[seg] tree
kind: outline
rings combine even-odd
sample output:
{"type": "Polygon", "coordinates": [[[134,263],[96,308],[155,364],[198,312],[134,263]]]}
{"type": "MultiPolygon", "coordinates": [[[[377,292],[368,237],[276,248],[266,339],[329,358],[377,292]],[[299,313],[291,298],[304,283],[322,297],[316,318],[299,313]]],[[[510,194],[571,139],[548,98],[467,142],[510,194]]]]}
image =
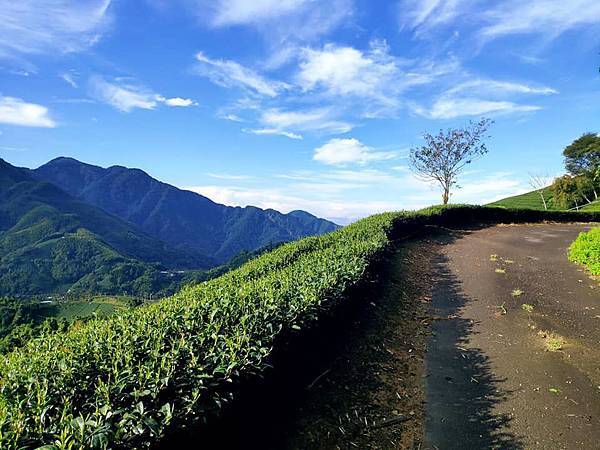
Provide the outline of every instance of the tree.
{"type": "Polygon", "coordinates": [[[551,188],[553,195],[553,201],[564,208],[569,208],[574,204],[578,210],[578,200],[580,197],[579,190],[575,178],[565,174],[564,176],[557,178],[554,182],[551,188]]]}
{"type": "Polygon", "coordinates": [[[565,164],[567,171],[573,175],[589,175],[596,171],[600,166],[600,136],[596,133],[587,132],[577,139],[564,149],[563,154],[565,158],[565,164]]]}
{"type": "Polygon", "coordinates": [[[564,149],[563,154],[565,158],[565,166],[568,172],[574,176],[588,178],[592,183],[591,187],[595,200],[599,199],[595,185],[599,182],[600,160],[600,136],[596,133],[587,132],[577,139],[564,149]]]}
{"type": "Polygon", "coordinates": [[[410,160],[411,168],[416,175],[425,180],[439,183],[443,190],[442,198],[444,205],[448,203],[452,187],[456,185],[458,176],[466,166],[486,154],[488,150],[484,142],[488,128],[493,122],[489,119],[484,118],[477,122],[471,121],[466,128],[442,130],[436,135],[426,133],[422,136],[427,144],[410,150],[410,160]]]}
{"type": "Polygon", "coordinates": [[[532,188],[539,193],[545,210],[548,210],[547,205],[545,197],[545,191],[552,183],[550,176],[546,174],[534,174],[529,174],[530,178],[529,183],[532,188]]]}

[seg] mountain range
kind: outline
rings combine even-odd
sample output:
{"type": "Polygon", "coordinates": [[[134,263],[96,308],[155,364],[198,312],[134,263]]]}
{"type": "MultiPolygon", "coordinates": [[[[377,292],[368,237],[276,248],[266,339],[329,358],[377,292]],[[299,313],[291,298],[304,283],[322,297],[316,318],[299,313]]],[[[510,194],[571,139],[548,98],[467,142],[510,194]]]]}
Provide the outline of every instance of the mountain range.
{"type": "Polygon", "coordinates": [[[57,158],[34,170],[15,167],[0,158],[0,294],[23,294],[56,292],[75,288],[93,291],[152,290],[159,272],[177,269],[208,269],[225,263],[242,252],[253,252],[265,246],[335,230],[337,225],[302,211],[296,211],[286,214],[254,207],[230,207],[216,203],[205,197],[158,181],[141,170],[116,166],[104,168],[83,163],[71,158],[57,158]]]}

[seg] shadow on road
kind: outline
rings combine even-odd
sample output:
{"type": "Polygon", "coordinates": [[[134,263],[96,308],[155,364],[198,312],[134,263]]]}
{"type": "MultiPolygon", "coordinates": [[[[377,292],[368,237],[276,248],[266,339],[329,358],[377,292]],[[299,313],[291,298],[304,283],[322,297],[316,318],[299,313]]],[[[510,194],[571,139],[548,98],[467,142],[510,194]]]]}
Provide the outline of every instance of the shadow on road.
{"type": "MultiPolygon", "coordinates": [[[[509,431],[512,418],[508,415],[494,413],[494,406],[503,401],[513,393],[501,387],[506,380],[496,377],[491,369],[489,359],[479,349],[467,348],[468,336],[474,334],[472,321],[459,317],[460,311],[469,299],[464,294],[460,282],[449,269],[447,256],[439,255],[436,262],[435,281],[431,299],[432,333],[428,340],[426,392],[427,401],[426,440],[427,448],[452,449],[482,449],[487,448],[524,449],[521,439],[509,431]]],[[[453,232],[447,235],[438,236],[436,240],[446,245],[464,236],[466,232],[453,232]]]]}

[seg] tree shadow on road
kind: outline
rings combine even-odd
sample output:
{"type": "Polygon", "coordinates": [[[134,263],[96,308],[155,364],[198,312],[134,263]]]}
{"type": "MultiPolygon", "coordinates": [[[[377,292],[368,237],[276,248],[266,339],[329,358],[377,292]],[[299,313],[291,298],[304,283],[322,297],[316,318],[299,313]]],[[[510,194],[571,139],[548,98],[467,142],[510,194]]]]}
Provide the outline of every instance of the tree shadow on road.
{"type": "MultiPolygon", "coordinates": [[[[428,376],[426,381],[427,405],[426,440],[428,448],[451,449],[524,449],[522,439],[509,431],[512,419],[508,414],[497,414],[493,408],[514,393],[502,387],[506,380],[496,377],[492,371],[489,358],[477,348],[467,348],[468,336],[473,334],[473,321],[459,317],[460,310],[469,300],[464,293],[460,282],[449,269],[447,256],[439,255],[436,262],[436,273],[431,302],[432,323],[426,362],[428,376]]],[[[443,244],[448,244],[465,234],[454,232],[435,238],[443,244]]]]}

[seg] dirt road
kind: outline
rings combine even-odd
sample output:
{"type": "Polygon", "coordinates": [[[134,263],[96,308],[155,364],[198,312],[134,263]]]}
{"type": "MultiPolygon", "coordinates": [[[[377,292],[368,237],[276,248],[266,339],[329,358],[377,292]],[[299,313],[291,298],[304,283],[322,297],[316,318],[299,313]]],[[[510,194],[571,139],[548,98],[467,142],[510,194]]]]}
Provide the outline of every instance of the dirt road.
{"type": "Polygon", "coordinates": [[[426,411],[425,438],[426,448],[453,449],[523,448],[530,449],[600,449],[600,286],[566,259],[566,249],[585,225],[542,225],[498,226],[465,233],[453,232],[436,259],[431,303],[432,333],[427,342],[426,411]]]}

